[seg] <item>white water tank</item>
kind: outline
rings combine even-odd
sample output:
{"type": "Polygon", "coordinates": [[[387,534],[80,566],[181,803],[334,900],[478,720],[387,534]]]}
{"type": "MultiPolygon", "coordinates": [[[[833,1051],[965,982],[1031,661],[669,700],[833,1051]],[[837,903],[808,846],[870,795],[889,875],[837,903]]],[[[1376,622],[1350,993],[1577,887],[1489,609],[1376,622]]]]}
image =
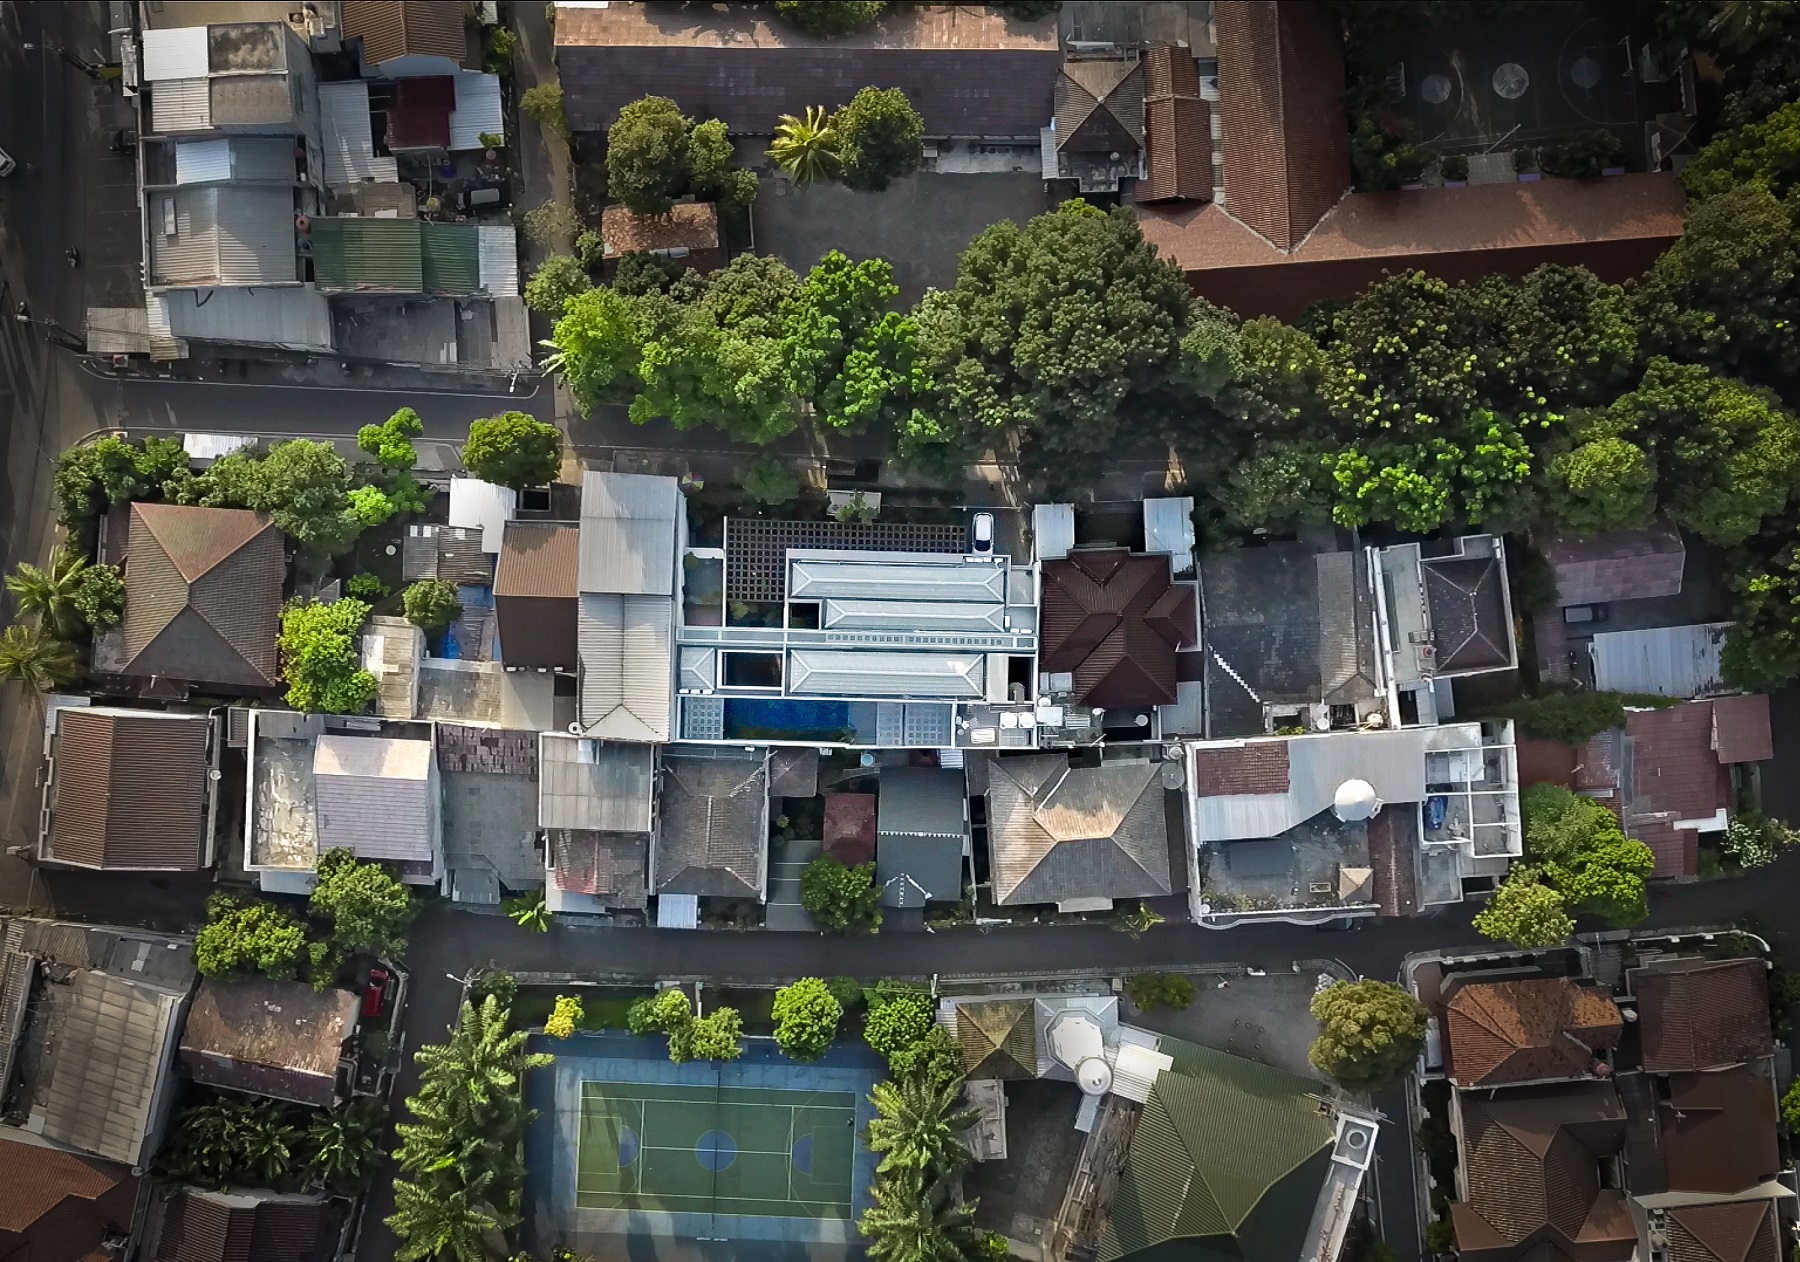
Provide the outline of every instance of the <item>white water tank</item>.
{"type": "Polygon", "coordinates": [[[1350,779],[1339,785],[1334,796],[1333,811],[1342,822],[1356,822],[1369,820],[1379,812],[1381,804],[1372,785],[1361,779],[1350,779]]]}
{"type": "Polygon", "coordinates": [[[1089,1096],[1102,1096],[1111,1089],[1113,1076],[1111,1068],[1102,1057],[1094,1056],[1082,1060],[1075,1070],[1075,1075],[1081,1091],[1089,1096]]]}

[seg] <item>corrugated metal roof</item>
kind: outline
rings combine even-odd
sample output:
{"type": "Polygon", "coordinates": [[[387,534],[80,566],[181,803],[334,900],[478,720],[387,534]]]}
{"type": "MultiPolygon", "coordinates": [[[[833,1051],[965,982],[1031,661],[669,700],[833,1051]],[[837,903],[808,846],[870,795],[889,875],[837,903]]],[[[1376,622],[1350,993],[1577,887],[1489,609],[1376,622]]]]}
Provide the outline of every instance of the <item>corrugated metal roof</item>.
{"type": "Polygon", "coordinates": [[[211,724],[206,715],[93,708],[65,708],[57,711],[52,826],[45,857],[106,869],[199,869],[206,849],[207,749],[211,724]]]}
{"type": "Polygon", "coordinates": [[[212,126],[211,94],[208,78],[197,78],[161,81],[151,87],[152,125],[154,131],[164,135],[207,130],[212,126]]]}
{"type": "Polygon", "coordinates": [[[468,54],[461,5],[439,0],[344,0],[340,14],[344,36],[362,39],[364,60],[370,66],[408,56],[436,56],[459,62],[468,54]]]}
{"type": "Polygon", "coordinates": [[[328,352],[334,347],[331,315],[328,300],[310,285],[274,287],[222,287],[204,291],[172,290],[165,295],[170,330],[178,337],[211,342],[275,346],[287,349],[328,352]]]}
{"type": "Polygon", "coordinates": [[[583,593],[673,595],[678,519],[684,507],[678,481],[670,477],[588,471],[583,480],[579,583],[583,593]]]}
{"type": "Polygon", "coordinates": [[[232,177],[231,141],[227,139],[215,139],[175,145],[175,182],[179,185],[229,181],[232,177]]]}
{"type": "Polygon", "coordinates": [[[1040,504],[1032,507],[1032,528],[1036,558],[1041,561],[1066,557],[1075,544],[1074,508],[1072,504],[1040,504]]]}
{"type": "Polygon", "coordinates": [[[580,719],[588,735],[619,740],[662,743],[669,740],[672,703],[673,600],[667,596],[586,594],[580,597],[578,640],[580,663],[580,719]]]}
{"type": "Polygon", "coordinates": [[[933,602],[966,600],[1005,603],[1006,565],[967,561],[959,557],[922,556],[901,560],[894,554],[881,554],[885,559],[860,559],[847,555],[840,559],[794,557],[790,562],[788,600],[817,600],[825,598],[877,597],[883,600],[933,602]]]}
{"type": "Polygon", "coordinates": [[[1167,553],[1171,555],[1173,571],[1179,575],[1193,569],[1193,552],[1195,533],[1192,517],[1194,502],[1193,497],[1148,498],[1142,503],[1147,553],[1167,553]]]}
{"type": "Polygon", "coordinates": [[[417,221],[420,238],[423,289],[426,293],[459,296],[474,294],[480,287],[477,231],[473,225],[417,221]]]}
{"type": "Polygon", "coordinates": [[[437,787],[431,774],[432,742],[424,741],[327,734],[316,741],[313,767],[319,853],[342,846],[364,859],[429,862],[434,857],[438,811],[431,799],[437,787]]]}
{"type": "Polygon", "coordinates": [[[492,298],[515,298],[519,296],[519,268],[517,239],[515,229],[509,224],[484,224],[478,226],[479,275],[480,287],[492,298]]]}
{"type": "Polygon", "coordinates": [[[228,184],[179,189],[151,195],[150,226],[153,283],[167,285],[209,284],[241,286],[297,282],[299,269],[294,223],[294,193],[288,188],[228,184]]]}
{"type": "Polygon", "coordinates": [[[204,78],[210,72],[210,64],[207,26],[170,29],[148,29],[142,32],[141,74],[144,82],[157,83],[169,80],[204,78]]]}
{"type": "Polygon", "coordinates": [[[654,750],[643,744],[617,744],[544,732],[540,736],[539,827],[615,832],[648,833],[652,826],[655,783],[654,750]]]}
{"type": "Polygon", "coordinates": [[[571,523],[510,521],[505,524],[499,562],[493,583],[496,596],[574,598],[578,595],[577,580],[579,529],[571,523]]]}
{"type": "MultiPolygon", "coordinates": [[[[272,182],[292,185],[298,183],[295,141],[280,137],[234,137],[227,141],[230,170],[229,178],[238,182],[272,182]]],[[[188,144],[176,146],[178,182],[187,182],[180,177],[182,151],[195,146],[188,144]]]]}
{"type": "Polygon", "coordinates": [[[470,477],[460,477],[451,479],[447,521],[450,526],[478,528],[482,530],[482,547],[485,552],[497,554],[502,550],[505,527],[516,510],[517,494],[515,490],[470,477]]]}
{"type": "Polygon", "coordinates": [[[293,82],[284,72],[255,75],[238,74],[222,76],[215,74],[208,82],[211,115],[215,125],[264,126],[281,126],[299,123],[301,115],[296,108],[293,82]]]}
{"type": "Polygon", "coordinates": [[[396,160],[392,156],[377,157],[374,150],[367,82],[360,80],[319,84],[325,181],[329,187],[340,187],[363,180],[394,184],[398,179],[396,160]]]}
{"type": "Polygon", "coordinates": [[[322,291],[424,293],[424,276],[420,221],[412,220],[328,216],[313,218],[311,231],[315,280],[322,291]]]}
{"type": "Polygon", "coordinates": [[[66,988],[57,988],[45,1049],[54,1057],[42,1066],[30,1112],[34,1121],[41,1119],[41,1135],[69,1147],[134,1166],[145,1164],[148,1156],[146,1138],[180,1000],[179,996],[113,975],[84,969],[76,973],[66,988]]]}
{"type": "Polygon", "coordinates": [[[1006,606],[995,603],[959,602],[923,602],[876,599],[829,599],[823,602],[822,627],[826,629],[855,630],[932,631],[974,633],[1006,632],[1006,606]]]}
{"type": "Polygon", "coordinates": [[[787,687],[791,694],[972,699],[985,696],[986,656],[979,654],[946,654],[898,651],[859,651],[796,649],[790,653],[787,687]]]}
{"type": "Polygon", "coordinates": [[[450,117],[451,138],[449,147],[451,151],[464,151],[484,148],[479,137],[484,134],[504,135],[504,128],[501,87],[497,74],[463,72],[455,76],[455,105],[450,117]]]}
{"type": "Polygon", "coordinates": [[[1720,675],[1720,655],[1730,623],[1712,623],[1631,631],[1605,632],[1594,635],[1591,650],[1597,690],[1643,693],[1692,699],[1726,690],[1720,675]]]}

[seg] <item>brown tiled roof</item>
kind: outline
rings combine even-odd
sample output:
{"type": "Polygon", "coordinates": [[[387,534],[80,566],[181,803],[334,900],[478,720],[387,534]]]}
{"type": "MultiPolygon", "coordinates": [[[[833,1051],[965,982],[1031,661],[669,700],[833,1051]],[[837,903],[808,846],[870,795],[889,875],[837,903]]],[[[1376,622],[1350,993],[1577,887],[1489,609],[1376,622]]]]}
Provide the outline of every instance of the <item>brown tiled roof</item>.
{"type": "Polygon", "coordinates": [[[1512,630],[1501,562],[1497,555],[1481,557],[1426,557],[1420,562],[1436,650],[1436,669],[1443,675],[1508,667],[1513,661],[1512,630]]]}
{"type": "Polygon", "coordinates": [[[204,864],[206,851],[207,745],[210,721],[206,715],[141,714],[132,715],[67,708],[58,712],[51,834],[44,857],[97,868],[197,870],[204,864]]]}
{"type": "Polygon", "coordinates": [[[1567,978],[1538,978],[1513,981],[1465,984],[1446,1003],[1446,1074],[1462,1088],[1587,1076],[1599,1053],[1617,1045],[1623,1022],[1615,1003],[1599,988],[1581,986],[1567,978]]]}
{"type": "Polygon", "coordinates": [[[1462,1262],[1513,1262],[1518,1259],[1558,1262],[1565,1257],[1583,1262],[1623,1262],[1635,1251],[1636,1235],[1622,1191],[1601,1186],[1598,1162],[1619,1152],[1624,1138],[1625,1112],[1611,1083],[1590,1082],[1542,1087],[1528,1087],[1497,1093],[1459,1093],[1456,1098],[1462,1119],[1462,1170],[1468,1199],[1451,1205],[1451,1217],[1462,1262]]]}
{"type": "Polygon", "coordinates": [[[276,642],[285,564],[282,536],[265,514],[243,510],[135,503],[131,507],[125,610],[122,631],[127,662],[121,673],[245,689],[269,688],[279,680],[276,642]]]}
{"type": "Polygon", "coordinates": [[[1062,59],[1055,16],[1022,23],[983,5],[906,4],[889,6],[876,23],[840,38],[822,39],[807,35],[777,16],[770,5],[682,6],[617,1],[606,7],[563,8],[555,29],[557,63],[570,122],[577,132],[607,129],[624,105],[648,94],[670,97],[693,117],[719,117],[733,134],[770,135],[782,114],[803,115],[809,104],[835,110],[869,84],[902,89],[922,116],[926,136],[1013,137],[1035,141],[1051,111],[1053,87],[1062,59]]]}
{"type": "Polygon", "coordinates": [[[655,893],[690,894],[731,898],[762,897],[766,876],[767,771],[765,757],[711,757],[671,754],[665,758],[660,798],[661,824],[655,847],[655,893]]]}
{"type": "Polygon", "coordinates": [[[1676,821],[1711,818],[1733,804],[1729,772],[1713,750],[1712,702],[1701,700],[1664,708],[1629,712],[1624,729],[1632,750],[1633,775],[1623,804],[1622,821],[1627,834],[1646,843],[1655,855],[1654,877],[1694,876],[1698,871],[1698,832],[1693,828],[1675,828],[1676,821]]]}
{"type": "Polygon", "coordinates": [[[1351,194],[1336,205],[1299,247],[1284,253],[1217,206],[1164,210],[1144,207],[1138,215],[1145,238],[1186,273],[1196,292],[1245,316],[1268,315],[1294,320],[1314,301],[1351,298],[1386,273],[1417,269],[1449,281],[1474,280],[1493,273],[1520,276],[1547,262],[1586,266],[1604,281],[1617,283],[1642,273],[1683,231],[1683,194],[1675,175],[1652,172],[1593,180],[1551,179],[1525,184],[1474,185],[1464,188],[1351,194]]]}
{"type": "Polygon", "coordinates": [[[366,64],[375,65],[406,55],[424,55],[448,58],[461,65],[468,54],[467,39],[464,28],[464,5],[456,0],[341,0],[341,24],[344,37],[362,37],[366,64]]]}
{"type": "Polygon", "coordinates": [[[1730,764],[1765,761],[1773,757],[1771,721],[1768,696],[1761,694],[1718,697],[1712,700],[1713,718],[1713,744],[1718,761],[1723,764],[1730,764]]]}
{"type": "Polygon", "coordinates": [[[715,250],[720,246],[717,210],[713,203],[683,203],[675,205],[667,215],[636,214],[619,205],[608,206],[602,213],[601,234],[608,258],[625,254],[686,247],[691,251],[715,250]]]}
{"type": "Polygon", "coordinates": [[[501,660],[510,665],[534,668],[572,668],[577,664],[579,610],[578,587],[579,528],[576,524],[509,521],[505,527],[494,583],[501,660]]]}
{"type": "Polygon", "coordinates": [[[646,868],[649,843],[649,834],[562,829],[551,829],[548,835],[553,852],[556,884],[563,890],[595,897],[611,908],[642,909],[647,903],[646,868]]]}
{"type": "Polygon", "coordinates": [[[1775,1094],[1770,1061],[1721,1071],[1669,1075],[1670,1098],[1659,1107],[1658,1124],[1669,1192],[1735,1194],[1774,1178],[1780,1170],[1775,1094]]]}
{"type": "Polygon", "coordinates": [[[326,1203],[308,1200],[268,1200],[246,1195],[184,1191],[172,1196],[164,1205],[157,1238],[144,1254],[152,1262],[315,1262],[323,1254],[329,1255],[329,1212],[326,1203]]]}
{"type": "Polygon", "coordinates": [[[1651,965],[1632,970],[1630,977],[1638,1008],[1643,1067],[1647,1072],[1670,1073],[1711,1069],[1755,1060],[1771,1054],[1773,1045],[1769,1019],[1766,968],[1758,959],[1722,961],[1687,960],[1651,965]]]}
{"type": "Polygon", "coordinates": [[[1577,755],[1573,746],[1561,741],[1519,736],[1516,741],[1516,751],[1519,783],[1522,788],[1545,783],[1573,789],[1577,755]]]}
{"type": "Polygon", "coordinates": [[[1619,600],[1671,596],[1681,592],[1686,548],[1677,529],[1667,524],[1641,530],[1612,532],[1583,536],[1552,536],[1541,541],[1540,550],[1554,571],[1559,600],[1564,604],[1602,603],[1619,600]]]}
{"type": "Polygon", "coordinates": [[[1349,188],[1351,175],[1348,127],[1341,100],[1345,85],[1341,21],[1325,4],[1312,0],[1220,0],[1213,9],[1217,44],[1226,202],[1232,215],[1277,249],[1290,249],[1303,239],[1349,188]]]}
{"type": "Polygon", "coordinates": [[[1779,1262],[1782,1252],[1776,1203],[1766,1199],[1745,1202],[1686,1206],[1669,1210],[1666,1227],[1670,1262],[1779,1262]]]}
{"type": "Polygon", "coordinates": [[[1284,740],[1271,741],[1250,741],[1238,746],[1225,748],[1196,748],[1193,752],[1194,791],[1203,796],[1216,796],[1250,794],[1286,794],[1290,789],[1288,743],[1284,740]]]}
{"type": "Polygon", "coordinates": [[[874,862],[876,853],[876,823],[877,799],[875,795],[862,793],[834,793],[826,796],[824,801],[823,852],[846,866],[854,867],[874,862]]]}
{"type": "Polygon", "coordinates": [[[1176,649],[1197,642],[1197,610],[1192,587],[1173,585],[1167,556],[1133,555],[1123,548],[1073,551],[1067,558],[1044,562],[1042,569],[1043,646],[1039,670],[1073,673],[1074,699],[1077,704],[1112,707],[1172,704],[1176,699],[1176,649]]]}
{"type": "Polygon", "coordinates": [[[1037,1075],[1034,1002],[1029,999],[989,999],[957,1002],[956,1007],[956,1029],[965,1073],[969,1078],[992,1079],[1034,1079],[1037,1075]]]}
{"type": "Polygon", "coordinates": [[[1198,67],[1189,49],[1163,43],[1143,53],[1147,176],[1136,185],[1136,201],[1210,200],[1213,190],[1210,104],[1200,97],[1198,67]]]}
{"type": "Polygon", "coordinates": [[[80,1262],[100,1256],[107,1237],[124,1236],[131,1230],[139,1182],[124,1165],[0,1137],[0,1257],[28,1262],[80,1262]]]}
{"type": "Polygon", "coordinates": [[[1373,875],[1373,898],[1382,916],[1406,916],[1414,914],[1419,908],[1415,862],[1418,838],[1417,817],[1401,811],[1390,810],[1381,812],[1367,823],[1369,862],[1373,875]]]}
{"type": "Polygon", "coordinates": [[[316,993],[309,984],[265,978],[203,979],[185,1023],[180,1046],[183,1063],[197,1081],[327,1108],[336,1101],[335,1083],[342,1046],[357,1028],[358,995],[337,988],[316,993]]]}
{"type": "Polygon", "coordinates": [[[1055,111],[1056,147],[1060,152],[1135,154],[1144,144],[1144,76],[1136,55],[1088,57],[1066,58],[1055,88],[1055,111]]]}

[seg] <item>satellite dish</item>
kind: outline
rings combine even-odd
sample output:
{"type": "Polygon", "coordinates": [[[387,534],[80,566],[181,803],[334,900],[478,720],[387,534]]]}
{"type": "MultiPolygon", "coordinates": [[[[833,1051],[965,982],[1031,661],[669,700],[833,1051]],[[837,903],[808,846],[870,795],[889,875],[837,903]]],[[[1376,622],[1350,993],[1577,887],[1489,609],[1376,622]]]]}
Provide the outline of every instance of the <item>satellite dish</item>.
{"type": "Polygon", "coordinates": [[[1333,811],[1340,820],[1347,823],[1365,821],[1374,817],[1380,811],[1381,803],[1373,788],[1365,779],[1350,779],[1339,785],[1334,796],[1333,811]]]}

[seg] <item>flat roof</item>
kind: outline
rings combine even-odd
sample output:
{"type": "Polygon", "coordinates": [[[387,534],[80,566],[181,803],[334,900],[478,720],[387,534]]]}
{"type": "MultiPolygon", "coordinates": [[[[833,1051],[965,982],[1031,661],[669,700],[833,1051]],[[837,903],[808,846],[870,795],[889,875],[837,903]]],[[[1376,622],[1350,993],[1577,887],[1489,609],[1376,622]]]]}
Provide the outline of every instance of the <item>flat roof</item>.
{"type": "Polygon", "coordinates": [[[742,51],[776,48],[811,48],[836,51],[879,50],[1035,51],[1060,53],[1056,17],[1019,21],[985,5],[910,4],[890,7],[877,22],[846,34],[826,39],[810,35],[775,15],[771,6],[741,5],[674,8],[620,0],[603,7],[558,5],[554,40],[558,47],[603,46],[658,48],[713,48],[742,51]]]}

